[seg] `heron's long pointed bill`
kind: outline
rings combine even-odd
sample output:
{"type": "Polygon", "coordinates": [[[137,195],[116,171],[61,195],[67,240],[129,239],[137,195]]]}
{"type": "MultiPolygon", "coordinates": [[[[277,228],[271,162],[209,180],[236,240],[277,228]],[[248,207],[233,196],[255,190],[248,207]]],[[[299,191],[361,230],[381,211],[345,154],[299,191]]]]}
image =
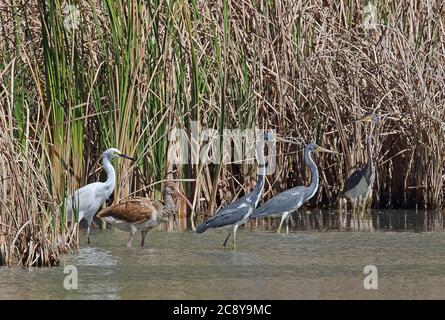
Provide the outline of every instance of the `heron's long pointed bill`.
{"type": "Polygon", "coordinates": [[[277,136],[276,135],[276,140],[280,142],[284,142],[287,143],[299,145],[299,143],[295,141],[290,140],[277,136]]]}
{"type": "Polygon", "coordinates": [[[188,205],[192,210],[193,208],[192,204],[189,201],[185,196],[185,195],[180,192],[181,191],[176,190],[175,193],[176,195],[186,202],[187,206],[188,205]]]}
{"type": "Polygon", "coordinates": [[[119,157],[127,159],[134,161],[136,161],[136,159],[131,157],[124,154],[119,154],[119,157]]]}
{"type": "Polygon", "coordinates": [[[323,148],[323,147],[318,146],[316,150],[318,152],[330,153],[332,154],[343,155],[343,154],[338,152],[323,148]]]}

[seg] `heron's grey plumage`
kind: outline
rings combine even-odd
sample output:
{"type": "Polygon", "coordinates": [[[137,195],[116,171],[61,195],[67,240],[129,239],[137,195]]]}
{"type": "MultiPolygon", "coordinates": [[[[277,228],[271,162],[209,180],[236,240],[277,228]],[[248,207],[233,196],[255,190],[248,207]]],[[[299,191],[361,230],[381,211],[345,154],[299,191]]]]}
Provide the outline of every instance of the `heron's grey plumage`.
{"type": "Polygon", "coordinates": [[[199,225],[196,229],[197,233],[202,233],[210,228],[231,227],[231,229],[222,246],[225,247],[228,240],[231,235],[233,236],[233,249],[235,249],[235,241],[237,228],[246,222],[257,205],[264,188],[265,178],[265,166],[264,153],[265,141],[269,140],[270,138],[269,134],[265,134],[260,141],[257,151],[258,160],[259,164],[257,184],[252,192],[239,199],[219,210],[215,215],[199,225]]]}
{"type": "Polygon", "coordinates": [[[317,167],[310,154],[319,147],[315,144],[310,144],[305,147],[304,154],[305,163],[311,169],[311,183],[309,187],[303,186],[295,187],[280,193],[255,210],[252,214],[251,218],[263,217],[267,216],[276,217],[281,217],[281,221],[277,232],[279,232],[284,221],[287,220],[290,214],[295,211],[305,202],[312,198],[315,194],[318,188],[319,179],[319,175],[317,167]]]}
{"type": "Polygon", "coordinates": [[[285,211],[290,213],[296,211],[302,204],[306,193],[308,188],[301,186],[297,186],[299,187],[292,188],[278,194],[263,205],[256,209],[250,218],[256,218],[269,216],[270,217],[281,217],[285,211]]]}
{"type": "Polygon", "coordinates": [[[349,178],[345,181],[345,185],[343,191],[344,196],[352,200],[356,200],[360,197],[367,199],[372,188],[374,182],[375,176],[375,169],[373,161],[372,152],[372,137],[375,125],[377,119],[373,113],[371,120],[371,128],[368,136],[367,147],[367,163],[361,168],[359,168],[353,172],[349,178]]]}
{"type": "Polygon", "coordinates": [[[243,197],[238,199],[232,203],[219,210],[215,215],[197,227],[197,232],[201,233],[210,228],[217,228],[230,225],[237,224],[243,224],[248,218],[250,214],[256,206],[261,195],[264,185],[265,180],[264,175],[258,175],[258,179],[257,184],[255,188],[252,192],[247,195],[243,197]]]}

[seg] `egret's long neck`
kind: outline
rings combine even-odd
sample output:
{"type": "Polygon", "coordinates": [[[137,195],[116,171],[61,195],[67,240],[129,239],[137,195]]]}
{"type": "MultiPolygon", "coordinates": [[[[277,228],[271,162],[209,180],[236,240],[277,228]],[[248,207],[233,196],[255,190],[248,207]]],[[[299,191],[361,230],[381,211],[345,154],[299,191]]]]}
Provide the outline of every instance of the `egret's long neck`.
{"type": "Polygon", "coordinates": [[[306,165],[310,168],[311,172],[311,183],[309,187],[309,192],[311,198],[314,195],[318,188],[319,180],[319,175],[317,167],[311,156],[311,151],[307,149],[305,149],[304,158],[306,165]]]}
{"type": "Polygon", "coordinates": [[[107,157],[103,157],[103,165],[105,170],[107,174],[107,179],[105,182],[105,184],[109,189],[114,190],[115,186],[115,181],[116,179],[115,172],[114,168],[110,162],[109,158],[107,157]]]}

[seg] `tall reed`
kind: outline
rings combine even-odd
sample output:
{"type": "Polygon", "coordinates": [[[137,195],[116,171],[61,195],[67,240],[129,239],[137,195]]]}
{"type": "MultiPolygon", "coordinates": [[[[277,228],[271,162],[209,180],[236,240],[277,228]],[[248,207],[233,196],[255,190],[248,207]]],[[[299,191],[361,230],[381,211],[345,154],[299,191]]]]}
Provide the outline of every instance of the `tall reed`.
{"type": "MultiPolygon", "coordinates": [[[[113,146],[138,157],[138,163],[116,162],[118,182],[112,201],[117,201],[130,195],[159,195],[160,184],[153,184],[165,178],[191,179],[182,184],[199,213],[212,214],[216,208],[249,190],[255,183],[255,169],[246,163],[216,164],[202,162],[182,165],[174,164],[168,154],[173,148],[169,138],[172,128],[185,129],[189,141],[193,130],[213,128],[223,140],[224,128],[273,128],[282,135],[295,137],[305,143],[314,141],[346,154],[345,158],[320,157],[316,160],[321,170],[320,189],[312,204],[339,207],[343,182],[350,171],[365,160],[365,127],[351,121],[372,110],[385,115],[375,131],[377,174],[373,197],[375,207],[408,208],[438,208],[444,205],[444,158],[445,102],[444,77],[445,10],[442,1],[294,1],[235,1],[97,0],[79,1],[7,0],[0,4],[0,242],[8,265],[49,265],[57,263],[59,252],[77,248],[77,228],[68,228],[61,204],[67,193],[87,183],[103,179],[99,158],[104,149],[113,146]]],[[[301,148],[278,145],[277,172],[267,177],[265,200],[280,191],[309,181],[311,175],[304,165],[301,148]]],[[[206,142],[190,141],[195,153],[206,142]]]]}

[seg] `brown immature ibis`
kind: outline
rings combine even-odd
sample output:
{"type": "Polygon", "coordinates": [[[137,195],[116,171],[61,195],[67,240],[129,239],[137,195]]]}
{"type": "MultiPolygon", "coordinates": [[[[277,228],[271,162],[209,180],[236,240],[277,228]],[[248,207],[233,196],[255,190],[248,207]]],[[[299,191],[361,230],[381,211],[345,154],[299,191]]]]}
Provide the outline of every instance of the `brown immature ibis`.
{"type": "Polygon", "coordinates": [[[130,232],[130,237],[127,246],[131,248],[132,239],[137,232],[141,230],[141,246],[144,246],[145,237],[150,230],[162,222],[163,218],[170,216],[176,213],[177,209],[176,201],[178,197],[183,199],[191,208],[192,206],[188,200],[180,191],[176,184],[172,182],[167,182],[162,190],[163,202],[143,197],[134,198],[125,202],[113,205],[104,209],[97,214],[97,217],[102,219],[121,230],[130,232]]]}

